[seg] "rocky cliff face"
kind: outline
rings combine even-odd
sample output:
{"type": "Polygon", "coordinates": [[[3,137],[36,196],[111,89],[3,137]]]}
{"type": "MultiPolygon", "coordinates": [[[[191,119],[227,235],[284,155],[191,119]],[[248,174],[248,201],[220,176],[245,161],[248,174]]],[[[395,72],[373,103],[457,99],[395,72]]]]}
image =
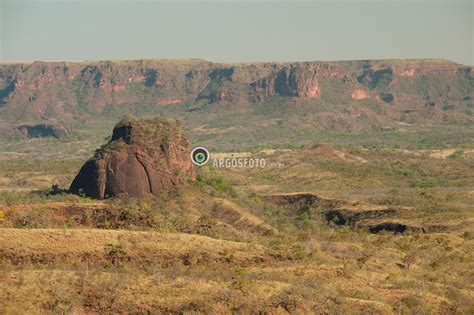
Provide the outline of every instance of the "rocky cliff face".
{"type": "Polygon", "coordinates": [[[140,60],[136,61],[78,63],[70,62],[37,62],[29,64],[10,64],[0,65],[0,120],[43,122],[56,119],[70,121],[88,115],[101,114],[109,105],[126,104],[149,104],[159,106],[167,106],[179,103],[223,103],[227,102],[242,103],[262,102],[276,96],[299,99],[311,99],[342,104],[354,101],[364,102],[368,100],[393,105],[402,113],[407,110],[424,111],[424,107],[433,107],[440,112],[432,117],[441,117],[446,105],[457,107],[461,110],[472,110],[472,101],[474,86],[472,68],[447,61],[437,60],[402,60],[323,62],[234,64],[220,64],[199,60],[168,61],[164,60],[140,60]]]}
{"type": "Polygon", "coordinates": [[[319,98],[321,94],[317,73],[314,69],[301,66],[293,66],[289,67],[285,67],[277,72],[273,72],[268,76],[251,83],[251,91],[250,95],[260,101],[261,100],[268,99],[276,95],[289,97],[312,98],[319,98]]]}
{"type": "Polygon", "coordinates": [[[85,163],[72,183],[70,189],[74,193],[81,193],[93,198],[101,199],[122,195],[138,198],[151,194],[157,195],[181,185],[188,179],[195,179],[196,174],[189,156],[190,152],[189,143],[184,136],[182,128],[178,122],[171,120],[146,120],[124,119],[115,126],[110,142],[98,150],[93,158],[85,163]]]}

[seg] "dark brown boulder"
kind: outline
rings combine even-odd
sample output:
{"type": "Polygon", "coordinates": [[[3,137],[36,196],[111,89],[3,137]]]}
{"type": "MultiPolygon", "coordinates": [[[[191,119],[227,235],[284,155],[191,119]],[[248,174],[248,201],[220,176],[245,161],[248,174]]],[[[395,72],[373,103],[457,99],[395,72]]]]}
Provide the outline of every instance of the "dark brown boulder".
{"type": "Polygon", "coordinates": [[[85,163],[71,184],[70,191],[74,193],[80,193],[93,198],[100,199],[122,195],[138,198],[151,194],[158,195],[184,183],[188,179],[195,179],[196,173],[190,158],[190,145],[184,136],[181,125],[176,120],[139,120],[128,118],[119,122],[114,128],[112,138],[109,143],[97,150],[94,157],[85,163]]]}

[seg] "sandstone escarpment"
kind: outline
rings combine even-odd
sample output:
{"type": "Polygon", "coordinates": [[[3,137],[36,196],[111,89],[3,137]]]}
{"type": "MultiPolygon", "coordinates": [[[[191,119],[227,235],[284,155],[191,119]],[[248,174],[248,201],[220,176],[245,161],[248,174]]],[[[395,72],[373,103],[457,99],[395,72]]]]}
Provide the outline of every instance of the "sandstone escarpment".
{"type": "Polygon", "coordinates": [[[258,100],[268,99],[276,95],[289,97],[312,98],[319,98],[321,94],[319,82],[316,72],[311,69],[300,66],[284,68],[279,71],[257,81],[251,84],[252,88],[251,95],[255,97],[258,100]]]}
{"type": "Polygon", "coordinates": [[[173,120],[146,120],[124,119],[115,126],[111,141],[98,150],[94,157],[85,163],[71,184],[70,191],[74,193],[80,193],[93,198],[102,199],[109,197],[124,195],[131,197],[139,198],[151,194],[158,195],[182,184],[188,179],[194,179],[196,174],[189,156],[190,146],[183,134],[182,128],[178,122],[173,120]]]}
{"type": "Polygon", "coordinates": [[[90,62],[39,62],[20,64],[0,64],[0,121],[44,122],[65,121],[69,123],[93,119],[98,115],[107,115],[109,108],[133,105],[148,113],[153,112],[157,107],[182,104],[196,109],[203,103],[252,103],[270,100],[274,97],[295,98],[295,103],[316,104],[326,108],[338,104],[349,105],[355,99],[359,105],[370,104],[371,108],[379,107],[379,113],[384,113],[394,119],[405,121],[405,111],[413,109],[421,110],[427,103],[434,115],[417,116],[418,121],[422,117],[437,117],[444,120],[444,111],[453,109],[457,112],[456,123],[460,117],[467,123],[472,121],[473,91],[472,68],[443,60],[400,60],[317,62],[227,64],[212,63],[202,60],[138,60],[114,62],[110,61],[90,62]]]}

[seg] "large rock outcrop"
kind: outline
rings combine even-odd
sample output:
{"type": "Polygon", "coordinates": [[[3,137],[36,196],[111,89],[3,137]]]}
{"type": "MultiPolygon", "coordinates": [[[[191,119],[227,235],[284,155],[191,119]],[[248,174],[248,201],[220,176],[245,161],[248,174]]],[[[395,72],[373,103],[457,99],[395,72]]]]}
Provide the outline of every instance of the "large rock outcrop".
{"type": "Polygon", "coordinates": [[[70,191],[74,193],[80,193],[93,198],[100,199],[123,195],[130,197],[139,198],[151,194],[158,195],[184,183],[188,179],[194,179],[196,174],[189,156],[190,152],[190,145],[184,136],[181,125],[176,120],[139,120],[128,118],[119,122],[114,128],[112,138],[106,145],[96,151],[95,156],[84,164],[71,184],[70,191]]]}

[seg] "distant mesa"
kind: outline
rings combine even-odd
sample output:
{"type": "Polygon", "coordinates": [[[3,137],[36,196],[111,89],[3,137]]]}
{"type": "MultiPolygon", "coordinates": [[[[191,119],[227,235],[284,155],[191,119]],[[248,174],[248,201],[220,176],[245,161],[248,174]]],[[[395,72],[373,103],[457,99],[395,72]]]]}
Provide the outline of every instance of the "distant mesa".
{"type": "MultiPolygon", "coordinates": [[[[261,112],[265,121],[277,115],[283,122],[300,120],[299,114],[305,113],[305,123],[298,122],[299,127],[306,129],[321,129],[338,132],[355,132],[380,130],[388,126],[395,130],[402,123],[418,124],[435,123],[463,124],[470,125],[474,122],[473,110],[473,67],[459,64],[445,60],[427,59],[407,60],[370,60],[325,62],[317,61],[295,62],[229,63],[215,63],[202,60],[168,60],[152,59],[144,60],[80,62],[56,62],[4,63],[0,65],[0,139],[10,139],[20,135],[19,124],[42,124],[58,122],[83,128],[89,122],[105,121],[125,107],[142,116],[168,112],[178,117],[187,117],[191,123],[201,121],[204,113],[210,113],[218,119],[227,119],[227,113],[254,115],[261,112]],[[407,116],[405,110],[414,110],[423,114],[407,116]],[[443,108],[446,103],[455,107],[443,108]]],[[[21,129],[29,136],[50,136],[54,132],[29,126],[21,129]]],[[[239,129],[236,133],[244,133],[260,124],[260,118],[248,122],[248,128],[239,129]]]]}
{"type": "Polygon", "coordinates": [[[35,125],[22,125],[18,127],[18,130],[24,135],[30,138],[41,137],[48,137],[63,138],[71,134],[71,130],[61,125],[47,124],[37,124],[35,125]]]}
{"type": "Polygon", "coordinates": [[[121,196],[140,198],[150,194],[159,195],[163,192],[168,191],[183,184],[187,179],[196,179],[196,173],[189,156],[190,152],[190,145],[183,133],[183,129],[179,121],[168,119],[139,120],[132,118],[123,118],[114,128],[112,138],[108,143],[97,150],[94,156],[84,164],[70,186],[70,192],[78,194],[83,194],[94,199],[102,199],[110,197],[121,196]]]}

